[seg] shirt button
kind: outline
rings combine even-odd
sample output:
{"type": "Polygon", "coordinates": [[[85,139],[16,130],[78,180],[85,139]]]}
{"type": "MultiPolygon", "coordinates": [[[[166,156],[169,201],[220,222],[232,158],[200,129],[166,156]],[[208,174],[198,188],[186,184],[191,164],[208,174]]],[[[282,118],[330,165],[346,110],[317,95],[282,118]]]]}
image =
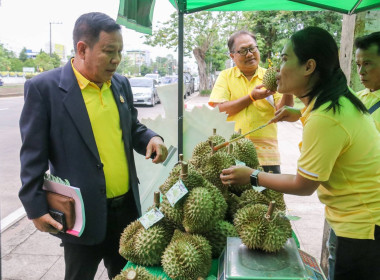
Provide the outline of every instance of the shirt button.
{"type": "Polygon", "coordinates": [[[106,189],[101,189],[101,194],[106,194],[106,189]]]}
{"type": "Polygon", "coordinates": [[[100,171],[103,167],[103,164],[97,164],[97,167],[100,171]]]}

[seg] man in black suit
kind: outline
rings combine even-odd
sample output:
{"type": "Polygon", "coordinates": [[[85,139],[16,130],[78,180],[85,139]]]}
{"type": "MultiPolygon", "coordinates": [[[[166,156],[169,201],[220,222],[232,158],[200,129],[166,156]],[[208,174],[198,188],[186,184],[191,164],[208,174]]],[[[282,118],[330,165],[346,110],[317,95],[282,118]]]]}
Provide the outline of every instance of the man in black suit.
{"type": "Polygon", "coordinates": [[[21,160],[21,177],[22,185],[19,196],[29,217],[40,231],[52,233],[62,239],[66,266],[65,279],[94,279],[99,262],[103,259],[110,279],[118,274],[127,263],[118,253],[120,235],[126,226],[141,215],[138,182],[133,155],[133,149],[149,158],[155,163],[163,162],[167,155],[167,150],[161,137],[140,123],[137,118],[137,111],[133,106],[133,100],[130,85],[126,78],[115,73],[117,67],[120,62],[123,43],[120,26],[110,17],[101,13],[89,13],[81,16],[76,21],[73,33],[75,56],[63,67],[43,73],[25,83],[25,101],[20,120],[20,128],[22,137],[21,160]],[[86,224],[83,234],[78,237],[59,232],[63,227],[49,215],[45,193],[42,189],[44,175],[47,170],[52,174],[69,181],[71,185],[80,188],[84,201],[86,224]]]}

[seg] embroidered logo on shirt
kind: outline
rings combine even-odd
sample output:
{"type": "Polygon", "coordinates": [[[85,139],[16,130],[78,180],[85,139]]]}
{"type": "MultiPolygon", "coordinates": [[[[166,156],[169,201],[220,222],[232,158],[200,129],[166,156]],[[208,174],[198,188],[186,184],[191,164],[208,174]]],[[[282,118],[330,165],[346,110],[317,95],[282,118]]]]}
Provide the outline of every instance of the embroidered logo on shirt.
{"type": "Polygon", "coordinates": [[[120,102],[122,103],[126,102],[125,101],[122,95],[120,95],[120,102]]]}

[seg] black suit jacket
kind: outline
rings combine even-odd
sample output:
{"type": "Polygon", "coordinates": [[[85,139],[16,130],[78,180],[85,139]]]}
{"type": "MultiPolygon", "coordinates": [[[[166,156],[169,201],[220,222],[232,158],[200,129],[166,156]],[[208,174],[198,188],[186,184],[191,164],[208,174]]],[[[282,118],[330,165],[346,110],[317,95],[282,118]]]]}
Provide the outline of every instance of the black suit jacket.
{"type": "MultiPolygon", "coordinates": [[[[69,61],[64,67],[55,69],[39,75],[25,83],[25,102],[20,119],[20,128],[22,139],[22,145],[20,154],[21,164],[21,177],[22,185],[19,196],[30,219],[37,218],[48,213],[48,207],[42,186],[44,173],[50,168],[50,173],[64,179],[68,179],[71,185],[80,188],[84,200],[86,220],[86,227],[80,238],[65,234],[59,234],[63,241],[88,245],[100,243],[105,238],[107,218],[107,210],[106,187],[103,166],[97,148],[90,121],[81,91],[69,61]]],[[[128,162],[130,191],[132,191],[138,213],[141,215],[141,210],[138,186],[138,180],[135,167],[133,149],[144,155],[146,151],[146,147],[151,138],[157,135],[139,122],[137,118],[137,110],[133,107],[132,94],[129,82],[125,77],[115,74],[112,79],[112,91],[118,107],[126,155],[128,162]]]]}

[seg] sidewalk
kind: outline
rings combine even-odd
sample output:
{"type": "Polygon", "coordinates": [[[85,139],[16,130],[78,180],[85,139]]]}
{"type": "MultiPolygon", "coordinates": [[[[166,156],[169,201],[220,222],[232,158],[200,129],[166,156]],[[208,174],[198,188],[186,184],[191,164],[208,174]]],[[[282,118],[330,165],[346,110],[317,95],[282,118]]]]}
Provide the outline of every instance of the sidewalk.
{"type": "MultiPolygon", "coordinates": [[[[59,246],[60,240],[48,234],[37,231],[32,222],[24,218],[3,232],[1,236],[2,258],[1,263],[2,279],[7,280],[33,280],[38,279],[49,280],[64,279],[64,269],[63,248],[59,246]]],[[[299,216],[300,220],[292,222],[293,228],[300,242],[301,249],[313,256],[319,261],[321,253],[323,228],[324,222],[324,208],[318,199],[315,192],[312,196],[302,197],[286,195],[285,198],[288,209],[290,215],[299,216]]],[[[278,133],[282,165],[281,164],[282,173],[295,174],[297,161],[299,155],[298,144],[301,140],[302,128],[300,122],[294,123],[280,123],[278,126],[278,133]]],[[[208,97],[194,96],[191,100],[187,101],[187,108],[196,106],[200,106],[207,103],[208,97]]],[[[96,275],[95,279],[99,280],[108,279],[104,266],[101,264],[96,275]]]]}

